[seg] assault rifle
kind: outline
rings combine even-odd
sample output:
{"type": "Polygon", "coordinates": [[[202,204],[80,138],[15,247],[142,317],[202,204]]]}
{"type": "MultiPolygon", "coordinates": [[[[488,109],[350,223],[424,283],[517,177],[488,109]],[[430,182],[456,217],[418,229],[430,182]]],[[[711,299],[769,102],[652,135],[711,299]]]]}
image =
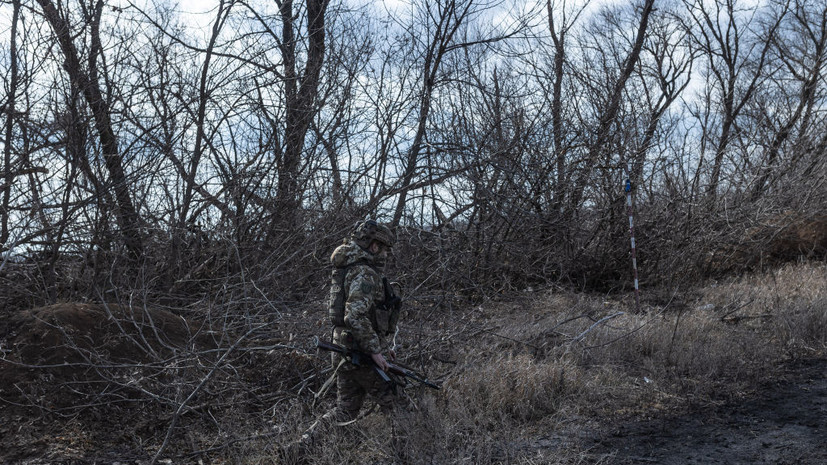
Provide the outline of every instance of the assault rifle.
{"type": "Polygon", "coordinates": [[[441,389],[440,386],[409,368],[400,364],[388,362],[388,374],[374,363],[370,355],[356,350],[350,350],[336,344],[322,341],[317,337],[314,337],[314,341],[317,348],[328,351],[336,352],[350,359],[351,363],[355,365],[360,366],[367,364],[373,367],[379,376],[387,383],[397,383],[388,376],[389,373],[411,379],[433,389],[441,389]]]}

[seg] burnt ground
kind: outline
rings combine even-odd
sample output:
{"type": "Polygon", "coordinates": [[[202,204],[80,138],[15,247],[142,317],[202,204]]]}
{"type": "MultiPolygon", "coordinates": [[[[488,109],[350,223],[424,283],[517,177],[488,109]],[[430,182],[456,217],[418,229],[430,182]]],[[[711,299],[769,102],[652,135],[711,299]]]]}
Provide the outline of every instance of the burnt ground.
{"type": "Polygon", "coordinates": [[[705,408],[695,408],[682,415],[656,419],[612,424],[599,436],[590,452],[597,462],[617,464],[640,464],[653,463],[667,465],[716,464],[738,465],[787,464],[815,465],[827,464],[827,359],[793,361],[782,378],[767,382],[750,398],[705,408]]]}

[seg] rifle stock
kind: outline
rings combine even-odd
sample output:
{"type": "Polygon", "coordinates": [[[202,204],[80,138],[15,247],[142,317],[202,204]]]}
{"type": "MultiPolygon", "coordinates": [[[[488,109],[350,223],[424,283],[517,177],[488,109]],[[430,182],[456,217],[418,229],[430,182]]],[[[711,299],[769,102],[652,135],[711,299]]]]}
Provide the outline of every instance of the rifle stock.
{"type": "MultiPolygon", "coordinates": [[[[374,366],[377,372],[386,382],[390,381],[385,372],[375,365],[370,355],[357,351],[348,349],[339,345],[320,340],[318,337],[314,337],[314,341],[317,348],[328,351],[339,353],[350,358],[352,363],[359,366],[365,362],[374,366]]],[[[442,389],[439,385],[410,369],[402,365],[391,362],[388,362],[388,372],[411,379],[433,389],[442,389]]]]}

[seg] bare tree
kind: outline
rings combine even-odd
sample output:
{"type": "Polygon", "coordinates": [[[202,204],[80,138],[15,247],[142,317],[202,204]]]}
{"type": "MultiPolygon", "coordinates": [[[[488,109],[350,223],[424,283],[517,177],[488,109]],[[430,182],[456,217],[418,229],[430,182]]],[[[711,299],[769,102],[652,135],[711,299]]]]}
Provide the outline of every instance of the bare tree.
{"type": "Polygon", "coordinates": [[[409,192],[414,184],[414,176],[420,167],[419,163],[427,138],[429,117],[432,110],[435,91],[440,83],[440,74],[447,59],[452,52],[479,45],[490,45],[518,35],[522,32],[525,26],[525,18],[518,18],[509,30],[485,32],[469,35],[465,29],[491,5],[470,0],[441,0],[437,2],[424,2],[415,5],[415,15],[420,23],[407,25],[404,37],[414,45],[413,52],[416,56],[419,76],[417,86],[415,122],[415,130],[410,144],[405,151],[400,167],[401,175],[395,190],[398,194],[391,224],[398,225],[404,213],[409,192]]]}
{"type": "Polygon", "coordinates": [[[611,90],[607,95],[607,99],[599,110],[598,120],[589,146],[587,155],[577,176],[573,178],[568,204],[568,215],[572,215],[580,206],[592,168],[610,149],[609,145],[612,135],[611,130],[620,107],[622,98],[627,81],[632,76],[636,66],[647,36],[650,17],[654,7],[654,0],[646,0],[640,10],[640,16],[639,23],[635,37],[627,56],[622,63],[616,79],[613,83],[611,90]]]}
{"type": "Polygon", "coordinates": [[[756,28],[753,21],[757,12],[755,8],[742,7],[737,0],[717,0],[713,2],[684,0],[691,19],[691,33],[706,59],[708,76],[714,89],[715,109],[710,109],[719,115],[719,128],[715,137],[714,152],[706,195],[710,205],[714,205],[719,188],[724,160],[731,143],[736,136],[738,118],[757,90],[772,71],[767,68],[770,49],[785,10],[780,12],[766,28],[756,28]]]}
{"type": "Polygon", "coordinates": [[[133,204],[130,192],[130,185],[125,172],[117,138],[112,124],[109,104],[104,98],[99,86],[97,60],[101,50],[99,25],[104,3],[100,0],[94,4],[87,19],[91,40],[87,69],[82,66],[76,45],[73,41],[73,34],[67,16],[59,11],[51,0],[38,0],[44,15],[51,27],[65,58],[64,67],[73,85],[80,89],[92,113],[100,141],[104,159],[111,179],[118,207],[117,215],[125,244],[132,257],[140,257],[143,252],[143,245],[139,215],[133,204]]]}
{"type": "MultiPolygon", "coordinates": [[[[432,102],[433,92],[439,70],[445,56],[453,42],[456,32],[468,18],[474,1],[462,1],[448,0],[435,3],[426,2],[422,4],[424,16],[433,23],[424,25],[426,29],[433,31],[425,38],[427,42],[423,41],[422,67],[418,103],[418,113],[415,134],[407,153],[401,178],[400,189],[392,221],[392,225],[398,225],[401,219],[406,205],[408,190],[413,178],[426,133],[427,124],[432,102]]],[[[413,40],[415,32],[411,29],[410,33],[413,40]]]]}
{"type": "MultiPolygon", "coordinates": [[[[642,121],[638,128],[640,132],[634,148],[630,150],[632,159],[628,160],[627,175],[635,185],[643,185],[644,165],[651,148],[657,143],[657,134],[666,113],[683,93],[691,81],[692,67],[695,57],[688,40],[686,32],[672,21],[672,13],[667,11],[666,14],[655,13],[635,73],[639,89],[639,100],[643,105],[642,121]]],[[[636,100],[629,96],[630,101],[636,100]]]]}
{"type": "Polygon", "coordinates": [[[329,0],[306,0],[307,55],[300,75],[298,70],[299,58],[296,35],[297,22],[292,0],[284,0],[279,7],[282,23],[282,35],[279,45],[283,62],[284,94],[286,106],[284,144],[281,167],[279,173],[277,197],[285,220],[289,226],[296,215],[301,204],[301,188],[299,182],[299,170],[305,145],[305,140],[313,117],[318,110],[317,103],[319,78],[324,62],[326,41],[325,32],[325,17],[329,0]]]}
{"type": "Polygon", "coordinates": [[[548,27],[553,44],[553,65],[549,77],[552,82],[550,108],[552,119],[553,149],[553,156],[555,160],[556,178],[554,190],[554,206],[553,210],[557,213],[561,213],[570,174],[567,168],[566,157],[571,148],[565,140],[566,125],[563,116],[565,102],[563,100],[563,85],[566,78],[567,43],[570,32],[589,2],[585,3],[579,10],[575,10],[570,19],[564,2],[561,10],[558,14],[556,1],[548,0],[546,4],[548,17],[548,27]]]}
{"type": "Polygon", "coordinates": [[[5,248],[9,240],[9,229],[10,207],[12,183],[15,176],[12,163],[12,151],[16,118],[16,110],[19,79],[18,58],[18,48],[17,39],[20,16],[21,4],[20,0],[13,0],[12,5],[13,10],[11,21],[9,49],[9,64],[10,72],[8,84],[7,98],[3,108],[6,118],[3,157],[3,169],[2,204],[0,204],[0,249],[5,248]]]}
{"type": "Polygon", "coordinates": [[[362,153],[357,148],[367,132],[371,112],[383,97],[383,93],[373,86],[373,78],[366,78],[374,70],[370,63],[382,60],[377,54],[381,41],[369,11],[343,12],[338,10],[329,25],[331,30],[325,67],[320,84],[319,106],[327,108],[326,115],[318,114],[311,124],[315,139],[321,144],[325,157],[318,161],[314,176],[321,184],[316,186],[317,206],[324,208],[326,204],[332,210],[351,216],[361,203],[370,204],[373,200],[369,195],[366,200],[358,186],[376,170],[369,168],[375,161],[377,157],[362,153]],[[355,169],[354,164],[361,160],[366,165],[365,169],[355,169]],[[323,186],[329,185],[329,192],[323,186]]]}
{"type": "MultiPolygon", "coordinates": [[[[823,81],[827,59],[827,6],[822,5],[820,11],[814,2],[803,0],[796,0],[793,4],[787,21],[782,24],[779,33],[772,37],[773,43],[772,53],[784,64],[786,79],[781,77],[773,82],[777,87],[777,92],[766,97],[784,103],[777,115],[770,108],[776,105],[765,105],[764,111],[770,123],[773,135],[757,168],[758,175],[752,188],[751,200],[755,201],[759,199],[767,188],[772,186],[772,181],[778,178],[783,147],[791,137],[797,137],[797,145],[809,135],[816,103],[816,98],[820,85],[823,91],[823,81]],[[789,89],[791,82],[798,85],[792,93],[789,89]]],[[[776,1],[780,11],[784,11],[788,2],[776,1]]],[[[803,150],[797,149],[790,158],[796,159],[803,150]]]]}
{"type": "Polygon", "coordinates": [[[205,123],[207,107],[213,90],[209,87],[210,67],[216,42],[230,14],[233,5],[232,1],[228,4],[225,0],[221,0],[216,8],[216,17],[212,27],[208,43],[205,50],[205,55],[198,82],[197,107],[195,118],[195,140],[189,165],[184,174],[184,194],[179,213],[178,226],[181,230],[185,229],[187,223],[191,223],[195,220],[189,216],[194,193],[194,186],[196,182],[196,176],[206,143],[205,138],[205,123]]]}
{"type": "MultiPolygon", "coordinates": [[[[561,0],[548,0],[518,12],[488,0],[411,1],[399,6],[361,6],[317,0],[265,2],[225,0],[215,3],[204,38],[192,36],[172,5],[113,7],[104,0],[38,0],[33,14],[20,0],[6,0],[12,23],[34,28],[31,34],[12,29],[12,49],[44,51],[44,65],[14,73],[28,63],[9,54],[3,124],[5,139],[0,196],[0,238],[9,243],[19,217],[29,221],[25,238],[56,281],[64,251],[75,250],[99,271],[122,253],[111,244],[125,243],[131,255],[156,251],[160,268],[147,272],[174,287],[198,275],[246,273],[252,268],[266,277],[308,274],[353,216],[380,215],[435,242],[446,280],[461,266],[463,286],[493,282],[497,273],[509,275],[509,287],[535,280],[617,274],[625,216],[618,181],[627,176],[640,187],[639,201],[656,206],[649,217],[683,229],[688,237],[699,231],[687,226],[699,197],[737,199],[742,217],[765,192],[779,192],[808,172],[822,170],[825,25],[824,7],[812,0],[779,1],[757,4],[726,0],[637,1],[633,6],[593,9],[561,0]],[[296,244],[304,239],[313,257],[301,269],[296,244]],[[46,21],[19,21],[15,15],[42,14],[46,21]],[[528,244],[535,248],[532,255],[517,253],[528,244]]],[[[719,214],[713,207],[705,218],[712,224],[719,214]]]]}

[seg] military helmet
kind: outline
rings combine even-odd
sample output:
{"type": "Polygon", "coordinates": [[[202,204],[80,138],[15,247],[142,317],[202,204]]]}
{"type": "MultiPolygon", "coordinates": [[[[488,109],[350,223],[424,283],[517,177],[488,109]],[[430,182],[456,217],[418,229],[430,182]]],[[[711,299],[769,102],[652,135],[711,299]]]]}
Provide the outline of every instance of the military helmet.
{"type": "Polygon", "coordinates": [[[372,240],[378,241],[388,247],[392,247],[395,241],[395,236],[389,227],[372,219],[368,219],[357,223],[354,229],[353,238],[362,247],[367,248],[372,240]]]}

